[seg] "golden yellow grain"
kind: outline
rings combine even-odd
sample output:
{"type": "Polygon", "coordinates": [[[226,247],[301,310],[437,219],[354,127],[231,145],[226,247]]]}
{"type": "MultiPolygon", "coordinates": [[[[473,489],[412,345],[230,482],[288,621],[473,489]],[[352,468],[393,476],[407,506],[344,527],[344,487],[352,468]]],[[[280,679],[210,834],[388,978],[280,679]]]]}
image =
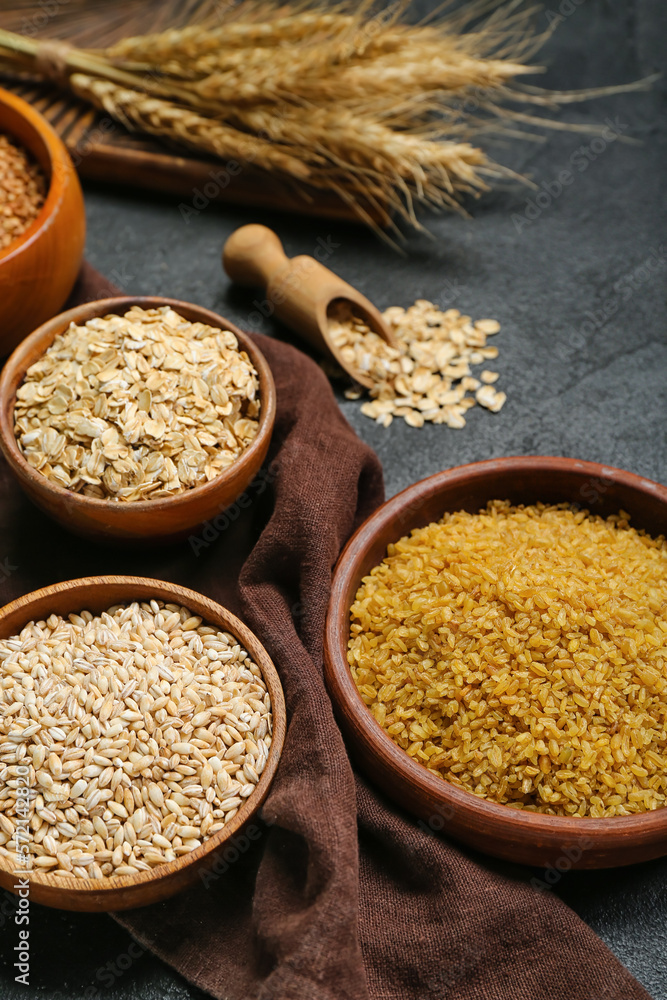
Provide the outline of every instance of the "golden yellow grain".
{"type": "Polygon", "coordinates": [[[362,697],[384,730],[415,760],[442,777],[482,797],[518,808],[560,815],[606,817],[653,810],[667,805],[667,543],[630,527],[625,513],[604,520],[567,505],[512,507],[508,502],[494,501],[478,514],[454,512],[389,546],[386,559],[363,580],[352,607],[348,661],[362,697]]]}

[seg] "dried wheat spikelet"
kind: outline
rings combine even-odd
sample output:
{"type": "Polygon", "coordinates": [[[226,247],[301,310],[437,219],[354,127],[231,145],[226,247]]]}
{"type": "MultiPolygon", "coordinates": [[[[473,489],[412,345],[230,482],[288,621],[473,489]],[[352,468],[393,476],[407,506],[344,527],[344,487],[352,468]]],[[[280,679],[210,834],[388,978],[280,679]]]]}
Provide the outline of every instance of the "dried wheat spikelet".
{"type": "Polygon", "coordinates": [[[288,148],[256,137],[199,114],[191,108],[183,108],[173,103],[149,96],[140,91],[127,89],[109,81],[82,74],[73,74],[70,81],[72,92],[108,113],[130,129],[172,139],[193,148],[207,151],[226,159],[238,158],[268,170],[275,170],[302,180],[308,179],[310,172],[307,164],[293,156],[288,148]]]}
{"type": "Polygon", "coordinates": [[[0,31],[0,68],[41,72],[129,127],[225,158],[249,163],[291,183],[334,190],[370,222],[369,207],[389,222],[392,212],[418,226],[417,205],[462,210],[462,200],[485,191],[492,181],[515,176],[493,160],[473,140],[489,130],[511,137],[536,138],[535,128],[575,127],[535,113],[537,109],[551,111],[574,100],[646,86],[649,80],[625,87],[575,93],[554,93],[521,83],[524,77],[540,70],[532,61],[548,34],[533,28],[534,8],[522,1],[476,0],[457,9],[450,3],[429,22],[410,24],[410,0],[379,11],[369,2],[324,7],[317,1],[289,5],[248,0],[221,12],[205,0],[198,1],[193,22],[119,40],[102,49],[85,49],[0,31]]]}

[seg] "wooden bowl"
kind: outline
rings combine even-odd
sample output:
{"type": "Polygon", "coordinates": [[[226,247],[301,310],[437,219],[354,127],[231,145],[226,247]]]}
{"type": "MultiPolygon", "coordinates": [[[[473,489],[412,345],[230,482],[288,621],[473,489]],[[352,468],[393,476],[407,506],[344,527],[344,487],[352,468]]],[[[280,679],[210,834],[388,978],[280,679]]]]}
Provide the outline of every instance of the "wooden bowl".
{"type": "Polygon", "coordinates": [[[334,576],[325,634],[325,677],[344,735],[361,769],[391,798],[421,819],[422,828],[444,832],[470,847],[510,861],[565,870],[569,868],[598,868],[631,864],[667,855],[667,808],[631,816],[599,819],[564,817],[521,811],[483,799],[427,771],[399,748],[375,720],[358,693],[346,660],[350,608],[362,578],[385,557],[388,544],[418,528],[439,519],[445,511],[478,511],[491,499],[509,499],[512,503],[573,502],[605,517],[622,509],[630,513],[633,525],[655,535],[664,533],[667,522],[667,488],[622,470],[572,459],[534,456],[504,458],[471,464],[440,473],[412,485],[379,508],[357,531],[341,554],[334,576]]]}
{"type": "Polygon", "coordinates": [[[258,472],[267,453],[275,419],[276,393],[271,371],[261,352],[248,336],[220,316],[199,306],[163,297],[119,297],[86,303],[60,314],[46,322],[20,344],[7,361],[0,377],[0,447],[24,491],[35,504],[69,530],[96,541],[153,544],[172,542],[185,537],[197,526],[217,516],[247,488],[258,472]],[[259,393],[261,404],[258,433],[250,445],[237,460],[212,481],[169,498],[132,502],[90,498],[70,491],[52,482],[29,465],[19,449],[13,430],[13,413],[17,389],[23,381],[27,369],[42,355],[58,334],[66,330],[72,321],[82,324],[94,317],[124,313],[134,305],[147,309],[168,305],[188,320],[226,329],[235,334],[241,347],[249,356],[259,376],[259,393]]]}
{"type": "MultiPolygon", "coordinates": [[[[26,595],[0,609],[0,639],[17,633],[31,620],[45,620],[52,612],[64,616],[84,610],[98,613],[114,605],[156,599],[186,607],[209,624],[235,635],[261,670],[271,698],[273,718],[273,737],[265,767],[255,790],[241,806],[237,814],[220,830],[187,855],[135,876],[119,876],[102,879],[65,878],[33,871],[29,873],[31,902],[67,910],[104,912],[145,906],[162,900],[193,884],[207,871],[215,872],[221,860],[228,863],[243,849],[242,831],[264,802],[275,773],[282,749],[286,728],[286,713],[281,683],[271,659],[255,635],[233,614],[212,600],[189,589],[158,580],[127,576],[85,578],[56,584],[26,595]]],[[[16,892],[16,874],[6,858],[0,857],[0,887],[16,892]]]]}
{"type": "Polygon", "coordinates": [[[77,174],[64,144],[46,120],[31,105],[5,90],[0,88],[0,133],[5,132],[33,155],[46,175],[49,186],[45,202],[38,216],[19,238],[0,252],[0,356],[6,356],[24,336],[61,309],[73,287],[80,268],[85,243],[85,213],[82,193],[77,174]]]}

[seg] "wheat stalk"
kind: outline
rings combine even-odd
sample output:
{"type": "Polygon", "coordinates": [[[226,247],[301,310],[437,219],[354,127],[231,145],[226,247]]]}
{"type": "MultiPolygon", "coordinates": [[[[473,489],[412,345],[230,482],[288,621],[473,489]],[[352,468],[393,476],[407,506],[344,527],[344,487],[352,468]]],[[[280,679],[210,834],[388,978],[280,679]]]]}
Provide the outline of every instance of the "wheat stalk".
{"type": "Polygon", "coordinates": [[[0,30],[0,65],[46,73],[129,128],[165,138],[220,157],[247,162],[290,181],[318,188],[333,188],[368,220],[363,204],[398,211],[416,225],[415,203],[457,209],[466,195],[478,195],[492,181],[513,174],[493,161],[471,140],[491,128],[505,135],[535,137],[534,126],[569,127],[566,123],[536,116],[537,106],[549,109],[594,95],[551,93],[519,83],[525,75],[538,71],[530,62],[546,36],[531,28],[531,8],[520,0],[475,0],[431,22],[413,26],[403,20],[410,0],[403,0],[377,16],[367,0],[356,6],[322,7],[319,2],[275,5],[248,0],[236,6],[222,23],[209,19],[177,28],[118,41],[106,49],[54,49],[32,39],[0,30]]]}
{"type": "Polygon", "coordinates": [[[500,175],[504,169],[491,165],[481,150],[468,143],[439,142],[405,133],[397,133],[374,121],[356,117],[348,112],[313,111],[302,117],[290,106],[277,114],[275,108],[240,111],[234,117],[239,125],[269,137],[270,141],[258,138],[250,132],[213,121],[186,108],[82,74],[74,74],[69,81],[74,93],[109,114],[129,129],[142,131],[213,153],[225,159],[237,158],[255,166],[307,182],[311,187],[326,188],[345,184],[359,194],[383,202],[391,197],[392,186],[399,182],[407,205],[405,216],[416,222],[411,206],[413,198],[423,198],[425,186],[429,185],[429,200],[435,205],[459,208],[457,198],[463,191],[474,193],[486,188],[481,171],[500,175]],[[291,145],[281,142],[286,135],[291,145]]]}
{"type": "Polygon", "coordinates": [[[172,103],[149,96],[140,91],[128,89],[109,81],[78,73],[70,78],[70,85],[74,94],[106,112],[132,131],[139,131],[176,141],[195,149],[204,150],[225,159],[239,159],[270,171],[275,171],[303,181],[309,180],[309,167],[290,153],[288,149],[272,142],[266,141],[172,103]]]}
{"type": "Polygon", "coordinates": [[[502,86],[521,75],[535,72],[534,68],[502,60],[474,58],[454,50],[443,53],[442,46],[407,45],[400,50],[400,61],[395,53],[345,62],[318,46],[302,53],[298,62],[289,51],[277,50],[268,61],[265,50],[259,49],[247,55],[243,52],[216,57],[220,67],[195,80],[188,80],[179,66],[167,63],[162,71],[180,78],[180,86],[213,105],[218,104],[222,110],[229,103],[251,103],[286,100],[325,103],[366,99],[376,96],[434,93],[472,88],[494,88],[502,86]]]}
{"type": "MultiPolygon", "coordinates": [[[[368,114],[360,115],[346,109],[296,108],[289,105],[249,108],[239,107],[230,111],[230,117],[238,125],[266,135],[276,142],[290,142],[295,149],[318,155],[319,164],[328,163],[331,171],[365,177],[377,193],[389,197],[392,184],[399,180],[408,199],[426,200],[459,209],[458,198],[463,192],[474,193],[486,189],[483,173],[499,175],[506,173],[502,167],[493,164],[480,149],[466,142],[438,141],[423,135],[394,130],[368,114]]],[[[319,166],[311,172],[311,183],[316,182],[319,166]]]]}
{"type": "Polygon", "coordinates": [[[216,28],[207,28],[197,25],[124,39],[103,50],[109,59],[127,62],[161,64],[168,60],[187,62],[210,55],[214,61],[219,50],[259,47],[273,47],[278,45],[297,42],[324,34],[339,34],[352,28],[356,19],[351,15],[331,14],[316,11],[304,12],[259,23],[232,22],[216,28]]]}

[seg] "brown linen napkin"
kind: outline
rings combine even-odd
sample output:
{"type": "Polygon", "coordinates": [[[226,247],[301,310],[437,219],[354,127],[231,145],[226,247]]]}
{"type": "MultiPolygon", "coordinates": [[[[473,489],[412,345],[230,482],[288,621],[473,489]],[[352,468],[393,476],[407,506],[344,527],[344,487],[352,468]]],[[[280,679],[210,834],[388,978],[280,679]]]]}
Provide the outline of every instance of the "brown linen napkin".
{"type": "MultiPolygon", "coordinates": [[[[504,866],[473,856],[420,826],[352,772],[322,679],[322,635],[333,564],[350,533],[383,499],[382,473],[376,456],[358,440],[342,416],[327,381],[313,362],[283,342],[256,336],[277,380],[278,414],[268,470],[248,492],[249,504],[233,506],[225,517],[181,545],[138,553],[78,542],[25,502],[3,464],[0,512],[11,574],[0,585],[5,601],[47,583],[93,573],[127,572],[173,580],[205,593],[240,613],[267,646],[281,675],[290,722],[282,760],[264,810],[265,824],[257,822],[239,837],[198,886],[159,905],[115,915],[134,936],[193,983],[221,1000],[556,1000],[648,1000],[648,995],[587,925],[555,896],[531,887],[528,869],[511,878],[504,866]]],[[[78,302],[115,292],[99,275],[86,267],[75,292],[78,302]]]]}

